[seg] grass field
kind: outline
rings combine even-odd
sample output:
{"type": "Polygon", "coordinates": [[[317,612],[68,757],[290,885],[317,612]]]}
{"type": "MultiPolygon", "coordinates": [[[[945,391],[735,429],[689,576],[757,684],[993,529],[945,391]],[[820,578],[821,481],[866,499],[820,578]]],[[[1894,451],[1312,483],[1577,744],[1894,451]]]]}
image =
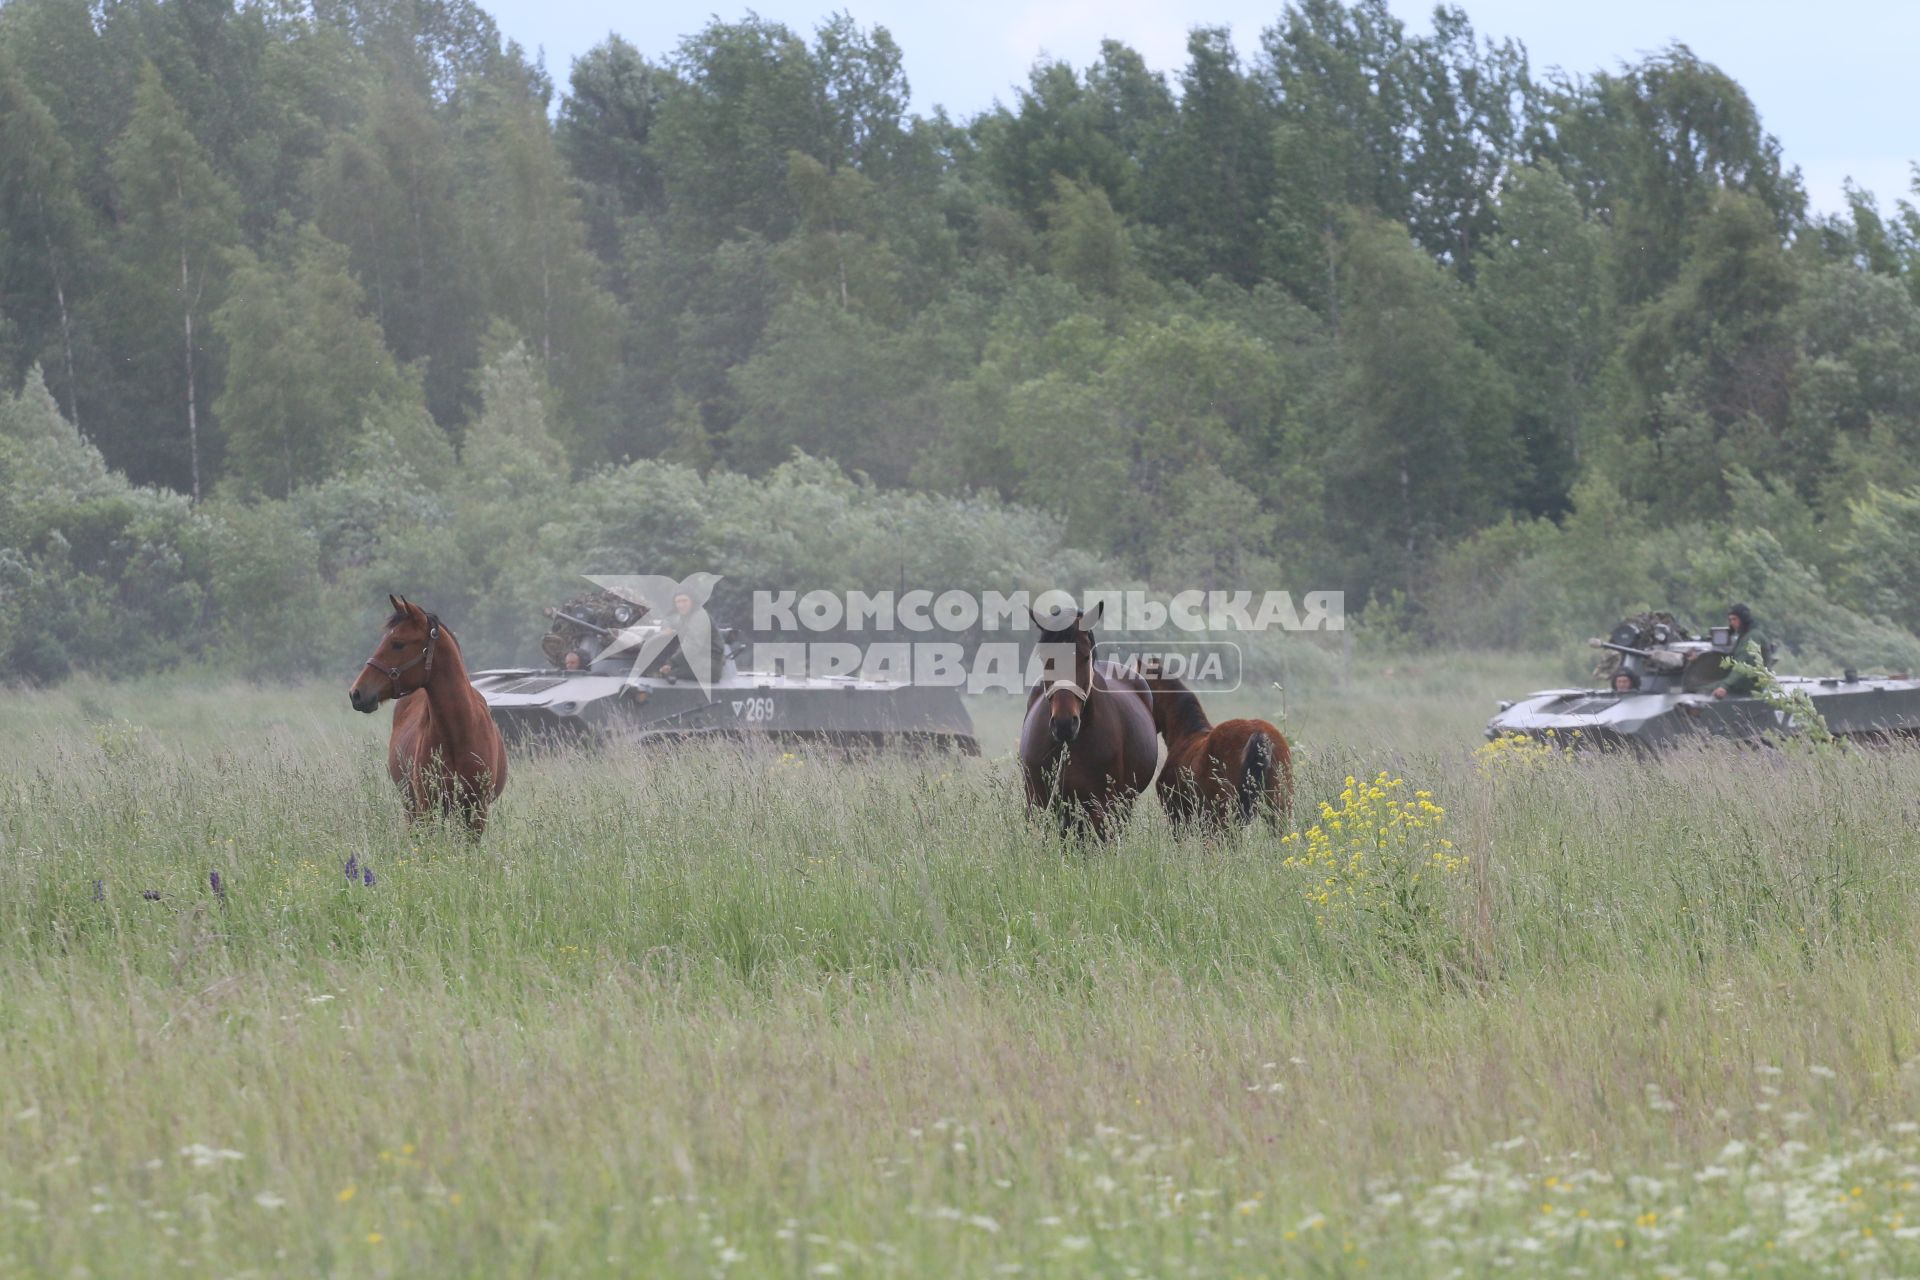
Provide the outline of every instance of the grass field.
{"type": "MultiPolygon", "coordinates": [[[[1014,708],[979,706],[986,757],[858,763],[764,751],[522,758],[484,842],[404,828],[380,762],[385,722],[351,714],[341,690],[77,683],[0,702],[0,1275],[537,1275],[910,1276],[1920,1274],[1920,762],[1913,751],[1683,755],[1657,765],[1475,747],[1493,697],[1555,681],[1551,673],[1487,661],[1438,659],[1292,702],[1287,724],[1302,754],[1298,838],[1175,839],[1151,805],[1113,849],[1069,849],[1023,817],[1009,754],[1014,708]]],[[[1272,691],[1238,700],[1271,715],[1272,691]]]]}

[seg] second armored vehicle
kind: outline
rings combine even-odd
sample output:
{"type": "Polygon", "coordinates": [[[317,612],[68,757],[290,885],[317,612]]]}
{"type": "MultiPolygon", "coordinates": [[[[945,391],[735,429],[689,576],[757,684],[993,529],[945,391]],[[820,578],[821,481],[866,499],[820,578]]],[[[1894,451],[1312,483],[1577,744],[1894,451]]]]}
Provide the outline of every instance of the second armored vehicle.
{"type": "Polygon", "coordinates": [[[1920,682],[1905,676],[1863,676],[1851,670],[1832,677],[1774,676],[1775,696],[1712,697],[1710,690],[1720,680],[1733,644],[1725,628],[1717,628],[1706,638],[1694,638],[1668,614],[1652,612],[1623,620],[1606,639],[1589,642],[1606,653],[1595,672],[1601,686],[1544,690],[1501,705],[1486,729],[1489,739],[1518,734],[1589,748],[1658,748],[1711,738],[1754,740],[1794,735],[1804,729],[1789,706],[1796,703],[1818,713],[1830,733],[1842,738],[1877,739],[1920,734],[1920,682]]]}

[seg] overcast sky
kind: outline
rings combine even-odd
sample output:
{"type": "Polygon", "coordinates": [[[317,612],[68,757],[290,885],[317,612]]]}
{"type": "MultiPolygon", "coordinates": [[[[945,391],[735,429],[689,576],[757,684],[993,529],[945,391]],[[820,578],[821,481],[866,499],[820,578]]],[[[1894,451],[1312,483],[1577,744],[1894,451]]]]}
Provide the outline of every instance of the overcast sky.
{"type": "MultiPolygon", "coordinates": [[[[1781,139],[1788,162],[1801,167],[1815,209],[1840,208],[1841,183],[1849,176],[1879,194],[1883,208],[1908,189],[1908,162],[1920,156],[1907,93],[1920,43],[1920,4],[1913,0],[1831,0],[1815,5],[1785,0],[1609,0],[1605,3],[1544,3],[1540,0],[1472,0],[1464,5],[1481,34],[1522,39],[1537,70],[1555,66],[1582,72],[1614,66],[1679,39],[1735,77],[1755,99],[1767,128],[1781,139]]],[[[1211,0],[1174,4],[1159,0],[979,0],[950,7],[904,0],[759,0],[754,10],[808,34],[835,6],[847,9],[862,25],[886,25],[902,48],[916,112],[941,104],[959,118],[1006,100],[1042,52],[1082,66],[1108,35],[1130,43],[1157,69],[1176,74],[1184,61],[1185,32],[1196,22],[1229,25],[1245,55],[1281,8],[1281,0],[1211,0]]],[[[544,49],[546,66],[563,89],[573,59],[615,30],[652,57],[663,57],[715,12],[732,20],[746,8],[662,2],[628,9],[582,0],[490,0],[489,6],[507,35],[529,49],[544,49]]],[[[1418,30],[1427,30],[1431,4],[1416,0],[1390,0],[1391,7],[1418,30]]]]}

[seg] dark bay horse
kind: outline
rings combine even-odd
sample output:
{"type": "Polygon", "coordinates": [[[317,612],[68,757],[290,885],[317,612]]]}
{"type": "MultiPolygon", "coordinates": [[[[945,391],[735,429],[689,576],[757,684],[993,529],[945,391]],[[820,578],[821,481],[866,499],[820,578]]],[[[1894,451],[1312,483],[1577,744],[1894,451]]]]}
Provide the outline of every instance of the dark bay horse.
{"type": "Polygon", "coordinates": [[[389,776],[402,788],[411,821],[437,808],[450,817],[456,810],[475,837],[485,829],[490,805],[503,791],[508,769],[503,741],[484,700],[471,685],[457,639],[439,618],[403,598],[388,597],[394,609],[378,644],[349,690],[350,702],[357,711],[370,714],[388,699],[396,700],[388,757],[389,776]]]}
{"type": "Polygon", "coordinates": [[[1291,749],[1284,735],[1271,723],[1257,719],[1235,719],[1213,725],[1195,694],[1179,679],[1164,676],[1148,665],[1140,673],[1152,693],[1153,722],[1166,743],[1167,759],[1156,786],[1164,808],[1176,826],[1198,826],[1216,831],[1237,823],[1249,823],[1263,807],[1270,821],[1276,823],[1289,809],[1292,792],[1291,749]]]}
{"type": "Polygon", "coordinates": [[[1096,606],[1091,614],[1076,614],[1065,626],[1051,627],[1037,614],[1033,615],[1042,644],[1072,647],[1071,665],[1062,662],[1043,676],[1030,693],[1018,749],[1029,807],[1057,813],[1064,830],[1086,829],[1103,841],[1117,834],[1137,796],[1152,786],[1161,757],[1151,709],[1151,695],[1142,679],[1115,663],[1095,662],[1093,631],[1104,606],[1096,606]]]}

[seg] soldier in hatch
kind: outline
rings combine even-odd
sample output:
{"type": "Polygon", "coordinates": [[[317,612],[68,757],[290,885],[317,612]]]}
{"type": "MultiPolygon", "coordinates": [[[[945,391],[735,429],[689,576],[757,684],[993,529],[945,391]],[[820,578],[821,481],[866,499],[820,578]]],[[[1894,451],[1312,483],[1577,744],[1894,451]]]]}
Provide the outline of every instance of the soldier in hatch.
{"type": "Polygon", "coordinates": [[[1736,603],[1729,608],[1728,623],[1733,639],[1733,646],[1723,666],[1724,674],[1711,688],[1711,695],[1716,699],[1751,696],[1757,689],[1757,677],[1751,672],[1736,670],[1733,664],[1742,663],[1757,667],[1766,667],[1769,647],[1755,626],[1751,609],[1745,603],[1736,603]]]}
{"type": "Polygon", "coordinates": [[[700,608],[691,594],[683,591],[674,594],[671,611],[660,620],[670,634],[669,648],[660,654],[655,669],[658,674],[675,679],[698,679],[690,654],[703,654],[701,675],[710,680],[720,678],[725,654],[724,640],[704,609],[700,608]]]}

